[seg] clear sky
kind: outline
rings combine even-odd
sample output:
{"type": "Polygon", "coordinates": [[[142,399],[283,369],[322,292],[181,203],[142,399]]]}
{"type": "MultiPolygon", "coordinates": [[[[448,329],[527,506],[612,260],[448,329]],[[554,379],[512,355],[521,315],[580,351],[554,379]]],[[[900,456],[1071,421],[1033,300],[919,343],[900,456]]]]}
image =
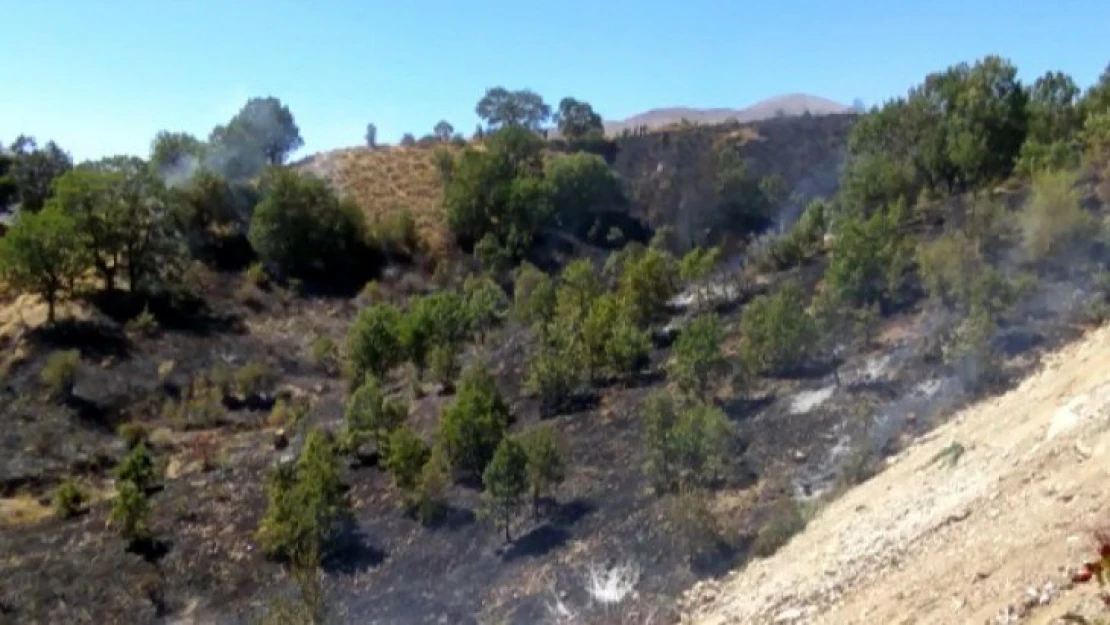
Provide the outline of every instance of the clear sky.
{"type": "Polygon", "coordinates": [[[80,159],[119,153],[147,154],[150,139],[160,129],[189,131],[204,138],[213,125],[227,121],[250,96],[276,95],[291,107],[306,143],[301,154],[361,143],[367,121],[377,123],[380,142],[395,142],[403,132],[425,135],[442,118],[469,136],[477,123],[474,105],[489,85],[535,89],[553,104],[568,94],[590,102],[609,120],[664,106],[741,107],[776,94],[806,92],[850,104],[857,96],[869,105],[901,93],[930,71],[995,52],[1012,59],[1028,81],[1049,68],[1067,71],[1085,88],[1110,61],[1110,0],[763,0],[551,0],[537,1],[469,0],[0,0],[0,140],[8,143],[20,132],[54,139],[80,159]]]}

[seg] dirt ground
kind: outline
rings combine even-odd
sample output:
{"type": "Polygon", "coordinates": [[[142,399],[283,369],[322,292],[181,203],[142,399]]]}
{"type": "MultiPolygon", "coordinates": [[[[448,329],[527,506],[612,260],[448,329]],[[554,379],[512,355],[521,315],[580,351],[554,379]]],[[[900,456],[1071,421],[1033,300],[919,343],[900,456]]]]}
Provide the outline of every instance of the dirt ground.
{"type": "Polygon", "coordinates": [[[1083,562],[1095,559],[1093,529],[1110,524],[1110,328],[1104,326],[1046,358],[1041,369],[1007,394],[972,405],[890,461],[887,469],[822,509],[802,534],[769,559],[756,561],[722,580],[700,583],[684,596],[682,623],[692,625],[779,623],[872,623],[895,624],[972,623],[1059,623],[1068,612],[1091,618],[1105,615],[1093,585],[1072,585],[1069,580],[1083,562]],[[955,444],[964,450],[953,463],[955,444]]]}

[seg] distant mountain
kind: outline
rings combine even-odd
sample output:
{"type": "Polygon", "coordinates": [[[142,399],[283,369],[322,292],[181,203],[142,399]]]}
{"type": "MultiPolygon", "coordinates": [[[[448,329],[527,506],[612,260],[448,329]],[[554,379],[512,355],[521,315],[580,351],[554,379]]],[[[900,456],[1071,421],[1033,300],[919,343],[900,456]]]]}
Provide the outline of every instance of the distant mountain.
{"type": "Polygon", "coordinates": [[[615,134],[626,128],[631,128],[643,125],[653,128],[679,123],[684,119],[697,123],[708,124],[719,123],[734,119],[742,123],[771,118],[777,115],[795,116],[808,112],[815,115],[820,115],[852,112],[852,107],[828,99],[806,94],[787,94],[769,98],[742,109],[717,108],[703,109],[687,107],[676,107],[653,109],[619,121],[605,121],[606,134],[615,134]]]}

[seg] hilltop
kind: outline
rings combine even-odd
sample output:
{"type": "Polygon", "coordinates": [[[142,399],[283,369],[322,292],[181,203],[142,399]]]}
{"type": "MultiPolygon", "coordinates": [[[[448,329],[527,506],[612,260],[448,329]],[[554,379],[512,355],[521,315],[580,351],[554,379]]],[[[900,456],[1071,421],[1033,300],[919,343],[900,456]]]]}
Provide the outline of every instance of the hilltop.
{"type": "Polygon", "coordinates": [[[652,109],[621,120],[610,120],[605,122],[605,134],[614,136],[626,129],[632,129],[643,126],[653,129],[680,124],[683,120],[698,124],[720,124],[732,121],[743,123],[755,122],[779,116],[820,115],[848,113],[853,111],[851,107],[822,97],[806,94],[786,94],[768,98],[746,107],[738,109],[722,108],[669,107],[652,109]]]}

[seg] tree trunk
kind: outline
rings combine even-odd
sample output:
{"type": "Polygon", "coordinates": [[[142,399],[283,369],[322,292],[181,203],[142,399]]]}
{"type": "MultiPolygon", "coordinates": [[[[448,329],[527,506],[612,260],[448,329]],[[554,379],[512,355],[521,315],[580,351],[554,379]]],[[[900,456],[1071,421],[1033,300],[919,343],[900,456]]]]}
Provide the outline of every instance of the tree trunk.
{"type": "Polygon", "coordinates": [[[55,322],[55,313],[56,295],[53,291],[46,295],[46,301],[48,308],[48,316],[47,320],[50,325],[53,325],[55,322]]]}
{"type": "Polygon", "coordinates": [[[510,512],[508,507],[505,507],[504,510],[504,521],[503,519],[505,533],[505,537],[506,543],[511,542],[510,523],[510,512]]]}

